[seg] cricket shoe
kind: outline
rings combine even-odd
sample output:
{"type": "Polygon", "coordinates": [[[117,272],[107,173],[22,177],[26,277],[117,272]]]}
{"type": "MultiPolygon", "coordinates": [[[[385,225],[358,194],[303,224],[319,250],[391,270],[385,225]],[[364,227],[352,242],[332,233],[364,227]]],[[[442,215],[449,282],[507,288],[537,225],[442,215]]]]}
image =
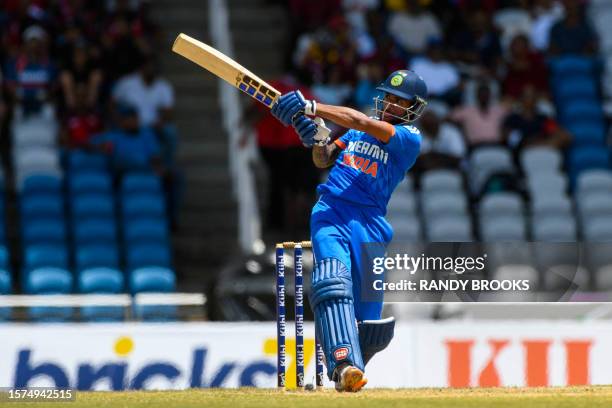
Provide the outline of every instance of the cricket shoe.
{"type": "Polygon", "coordinates": [[[338,380],[335,385],[336,390],[342,392],[357,392],[366,385],[368,380],[365,376],[364,372],[358,368],[347,364],[346,364],[341,367],[338,367],[338,380]]]}

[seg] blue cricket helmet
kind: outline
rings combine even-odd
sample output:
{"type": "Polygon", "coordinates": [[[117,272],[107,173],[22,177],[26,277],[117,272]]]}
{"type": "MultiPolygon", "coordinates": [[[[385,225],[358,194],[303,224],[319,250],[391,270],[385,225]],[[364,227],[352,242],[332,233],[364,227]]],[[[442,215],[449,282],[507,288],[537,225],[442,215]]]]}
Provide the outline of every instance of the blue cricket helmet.
{"type": "Polygon", "coordinates": [[[408,70],[398,70],[389,75],[385,81],[375,89],[386,93],[391,94],[403,99],[412,101],[413,103],[410,107],[406,108],[406,115],[403,119],[407,122],[411,122],[417,119],[422,113],[427,104],[426,100],[427,96],[427,87],[425,82],[419,75],[412,71],[408,70]]]}

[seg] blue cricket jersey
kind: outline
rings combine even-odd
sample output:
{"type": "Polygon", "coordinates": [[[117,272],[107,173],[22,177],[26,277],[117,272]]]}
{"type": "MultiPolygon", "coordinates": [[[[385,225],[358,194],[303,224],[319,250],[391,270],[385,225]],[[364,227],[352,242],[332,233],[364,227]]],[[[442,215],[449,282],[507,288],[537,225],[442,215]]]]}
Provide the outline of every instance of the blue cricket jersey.
{"type": "Polygon", "coordinates": [[[403,179],[407,171],[413,166],[420,151],[421,137],[419,130],[415,127],[410,125],[396,125],[395,132],[387,144],[362,131],[350,130],[334,143],[343,149],[329,175],[327,182],[318,186],[317,190],[318,194],[328,194],[345,201],[365,206],[376,207],[386,214],[386,207],[393,191],[403,179]]]}

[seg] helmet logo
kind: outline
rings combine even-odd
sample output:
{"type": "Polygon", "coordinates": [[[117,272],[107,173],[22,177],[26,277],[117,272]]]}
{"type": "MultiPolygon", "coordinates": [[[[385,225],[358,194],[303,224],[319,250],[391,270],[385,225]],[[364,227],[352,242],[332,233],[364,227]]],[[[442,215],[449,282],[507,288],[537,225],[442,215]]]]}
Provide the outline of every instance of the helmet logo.
{"type": "Polygon", "coordinates": [[[403,81],[403,77],[399,74],[392,77],[390,82],[392,86],[400,86],[403,81]]]}

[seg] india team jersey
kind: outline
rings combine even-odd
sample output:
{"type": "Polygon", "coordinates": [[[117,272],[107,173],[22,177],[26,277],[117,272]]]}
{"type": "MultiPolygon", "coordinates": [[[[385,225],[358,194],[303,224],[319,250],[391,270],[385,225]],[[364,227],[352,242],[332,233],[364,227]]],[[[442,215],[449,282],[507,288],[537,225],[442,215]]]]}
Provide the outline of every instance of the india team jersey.
{"type": "Polygon", "coordinates": [[[350,130],[334,143],[343,149],[339,155],[326,183],[319,185],[317,190],[319,194],[329,194],[346,201],[358,204],[378,208],[385,214],[387,204],[395,188],[403,179],[406,173],[414,163],[419,153],[421,140],[420,132],[416,127],[408,125],[397,125],[394,134],[387,144],[362,131],[350,130]]]}

